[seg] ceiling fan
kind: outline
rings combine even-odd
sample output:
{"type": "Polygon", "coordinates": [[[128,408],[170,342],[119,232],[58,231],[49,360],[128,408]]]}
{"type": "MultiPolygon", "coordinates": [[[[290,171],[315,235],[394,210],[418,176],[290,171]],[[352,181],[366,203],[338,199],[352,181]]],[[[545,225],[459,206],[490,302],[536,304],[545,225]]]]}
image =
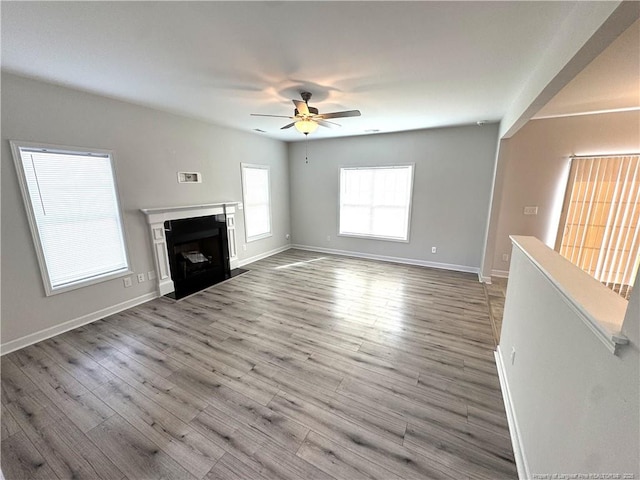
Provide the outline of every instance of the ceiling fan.
{"type": "Polygon", "coordinates": [[[293,126],[299,131],[306,135],[315,131],[320,126],[331,128],[341,126],[338,124],[327,120],[330,119],[361,116],[360,110],[353,110],[320,114],[317,108],[307,106],[312,94],[308,92],[301,92],[302,101],[298,100],[292,100],[295,106],[294,115],[292,116],[277,115],[259,114],[250,114],[253,116],[288,118],[294,121],[280,128],[287,129],[293,126]]]}

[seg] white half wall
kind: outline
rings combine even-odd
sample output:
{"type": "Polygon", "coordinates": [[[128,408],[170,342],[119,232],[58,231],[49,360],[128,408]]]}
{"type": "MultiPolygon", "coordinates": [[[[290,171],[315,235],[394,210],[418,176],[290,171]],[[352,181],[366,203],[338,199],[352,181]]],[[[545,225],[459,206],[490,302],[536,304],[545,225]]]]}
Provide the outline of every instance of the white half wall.
{"type": "Polygon", "coordinates": [[[2,74],[1,212],[2,216],[2,317],[1,322],[2,344],[15,345],[18,338],[39,339],[38,331],[58,332],[57,327],[90,318],[96,312],[106,311],[113,305],[123,305],[156,292],[156,281],[138,283],[133,276],[133,286],[125,289],[121,278],[50,297],[45,295],[8,141],[17,140],[114,150],[118,184],[133,271],[146,274],[154,268],[148,227],[140,208],[190,205],[242,200],[240,162],[271,165],[273,237],[247,244],[245,251],[243,211],[236,212],[239,262],[289,246],[285,235],[290,233],[289,197],[289,176],[286,143],[135,105],[10,74],[2,74]],[[177,184],[177,171],[202,172],[203,181],[199,184],[177,184]]]}
{"type": "MultiPolygon", "coordinates": [[[[622,325],[622,332],[630,343],[620,346],[616,356],[591,329],[582,314],[523,251],[514,247],[498,354],[498,363],[503,391],[507,400],[508,417],[521,478],[574,478],[551,475],[598,474],[620,475],[600,478],[640,478],[640,288],[634,289],[622,325]]],[[[594,296],[590,296],[591,306],[602,306],[594,296]]],[[[589,282],[595,281],[579,270],[589,282]]]]}
{"type": "Polygon", "coordinates": [[[337,251],[413,260],[418,264],[432,263],[463,266],[467,271],[477,271],[480,266],[488,211],[497,141],[498,125],[466,126],[312,141],[289,144],[290,180],[291,190],[292,240],[294,244],[337,251]],[[338,236],[339,198],[339,168],[345,166],[374,166],[415,163],[410,235],[408,243],[338,236]],[[431,246],[437,246],[437,254],[431,254],[431,246]],[[305,163],[307,147],[309,161],[305,163]]]}

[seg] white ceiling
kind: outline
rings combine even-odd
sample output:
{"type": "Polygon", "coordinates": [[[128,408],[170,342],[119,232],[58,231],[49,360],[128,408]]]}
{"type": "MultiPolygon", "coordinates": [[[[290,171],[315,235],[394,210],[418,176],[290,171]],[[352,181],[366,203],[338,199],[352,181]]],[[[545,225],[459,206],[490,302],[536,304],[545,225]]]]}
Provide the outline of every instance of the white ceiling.
{"type": "Polygon", "coordinates": [[[580,73],[552,98],[533,118],[542,118],[599,112],[603,111],[640,109],[640,20],[638,20],[615,40],[580,73]]]}
{"type": "Polygon", "coordinates": [[[292,142],[304,137],[294,129],[280,130],[288,119],[250,117],[250,113],[292,115],[293,103],[303,89],[313,93],[310,103],[322,113],[359,108],[363,117],[340,119],[341,129],[318,129],[313,138],[362,134],[371,128],[384,132],[474,123],[480,120],[500,121],[567,17],[590,2],[558,2],[2,2],[2,69],[247,131],[261,128],[266,136],[292,142]]]}

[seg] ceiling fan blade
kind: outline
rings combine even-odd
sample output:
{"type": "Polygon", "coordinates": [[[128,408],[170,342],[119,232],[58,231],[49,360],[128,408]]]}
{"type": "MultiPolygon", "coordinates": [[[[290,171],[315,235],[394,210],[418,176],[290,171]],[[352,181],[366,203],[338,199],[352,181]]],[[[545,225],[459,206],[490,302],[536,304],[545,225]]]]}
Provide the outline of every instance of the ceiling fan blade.
{"type": "Polygon", "coordinates": [[[314,118],[314,121],[320,125],[328,128],[340,127],[341,125],[338,124],[334,122],[331,122],[323,120],[316,118],[314,118]]]}
{"type": "Polygon", "coordinates": [[[354,117],[361,116],[361,112],[358,110],[349,110],[351,111],[334,112],[330,113],[326,113],[318,115],[321,119],[337,118],[350,117],[354,117]]]}
{"type": "Polygon", "coordinates": [[[292,122],[292,123],[286,125],[280,128],[282,129],[286,129],[290,128],[295,125],[296,122],[292,122]]]}
{"type": "Polygon", "coordinates": [[[296,100],[292,100],[296,107],[296,108],[301,115],[309,115],[310,113],[307,104],[303,101],[296,100]]]}
{"type": "Polygon", "coordinates": [[[270,117],[281,118],[292,118],[294,117],[283,115],[278,115],[260,114],[250,114],[250,116],[270,117]]]}

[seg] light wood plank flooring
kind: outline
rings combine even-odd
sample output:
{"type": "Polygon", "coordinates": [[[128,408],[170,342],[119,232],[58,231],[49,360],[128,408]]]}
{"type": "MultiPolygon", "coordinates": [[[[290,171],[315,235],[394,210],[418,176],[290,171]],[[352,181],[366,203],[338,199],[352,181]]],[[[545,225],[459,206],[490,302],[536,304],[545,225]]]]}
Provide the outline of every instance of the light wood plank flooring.
{"type": "Polygon", "coordinates": [[[179,302],[161,298],[2,357],[2,468],[6,479],[295,479],[484,479],[517,478],[493,354],[494,342],[485,293],[474,275],[291,250],[250,265],[252,271],[179,302]]]}
{"type": "Polygon", "coordinates": [[[508,279],[493,277],[491,284],[484,284],[485,291],[486,291],[490,314],[496,345],[499,344],[501,330],[504,312],[508,279]]]}

